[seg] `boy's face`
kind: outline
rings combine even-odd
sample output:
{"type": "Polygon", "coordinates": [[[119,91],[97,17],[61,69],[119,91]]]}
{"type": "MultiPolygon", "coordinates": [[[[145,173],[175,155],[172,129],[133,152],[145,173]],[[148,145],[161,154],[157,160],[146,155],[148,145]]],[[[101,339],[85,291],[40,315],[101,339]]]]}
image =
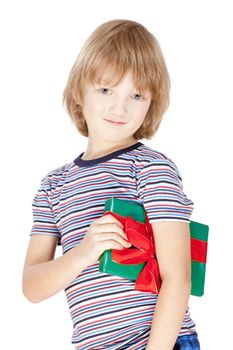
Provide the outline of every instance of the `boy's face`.
{"type": "Polygon", "coordinates": [[[88,127],[89,137],[91,140],[102,144],[123,142],[128,140],[130,141],[134,140],[133,135],[136,132],[143,122],[149,108],[151,100],[150,92],[140,95],[134,85],[131,73],[129,71],[117,85],[113,86],[110,84],[100,84],[94,83],[86,86],[82,106],[83,113],[88,127]]]}

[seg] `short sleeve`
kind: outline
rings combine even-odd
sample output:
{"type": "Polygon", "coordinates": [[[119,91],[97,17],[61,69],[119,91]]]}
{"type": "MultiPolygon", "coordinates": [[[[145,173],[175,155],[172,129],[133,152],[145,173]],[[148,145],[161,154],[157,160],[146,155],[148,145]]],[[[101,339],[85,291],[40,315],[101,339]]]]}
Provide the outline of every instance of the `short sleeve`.
{"type": "Polygon", "coordinates": [[[60,240],[60,235],[56,224],[52,207],[49,197],[48,192],[45,187],[42,180],[39,188],[32,202],[33,223],[31,231],[30,236],[37,234],[46,235],[57,236],[60,240]]]}
{"type": "Polygon", "coordinates": [[[168,159],[155,159],[155,160],[148,162],[143,168],[140,173],[139,180],[138,193],[146,211],[150,223],[157,221],[181,221],[190,222],[190,218],[193,208],[194,203],[189,199],[188,199],[183,190],[182,179],[175,163],[168,159]]]}

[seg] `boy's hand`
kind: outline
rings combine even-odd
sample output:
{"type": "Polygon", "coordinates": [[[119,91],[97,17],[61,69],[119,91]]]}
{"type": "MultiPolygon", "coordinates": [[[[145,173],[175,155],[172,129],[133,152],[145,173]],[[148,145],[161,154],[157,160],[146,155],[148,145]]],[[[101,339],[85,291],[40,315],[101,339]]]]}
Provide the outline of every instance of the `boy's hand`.
{"type": "Polygon", "coordinates": [[[93,221],[89,227],[87,231],[86,235],[81,242],[78,247],[87,259],[87,264],[90,265],[96,263],[101,254],[106,250],[111,249],[119,249],[128,248],[132,245],[127,239],[127,237],[123,230],[123,225],[114,217],[110,214],[101,217],[93,221]]]}

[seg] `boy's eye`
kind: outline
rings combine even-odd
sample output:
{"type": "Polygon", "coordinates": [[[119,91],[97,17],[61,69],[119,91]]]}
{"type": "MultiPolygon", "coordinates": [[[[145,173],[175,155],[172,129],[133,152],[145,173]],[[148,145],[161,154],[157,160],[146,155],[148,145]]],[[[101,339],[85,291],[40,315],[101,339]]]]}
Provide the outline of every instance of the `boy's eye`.
{"type": "Polygon", "coordinates": [[[100,88],[98,89],[100,93],[106,95],[110,93],[110,89],[106,88],[100,88]]]}
{"type": "MultiPolygon", "coordinates": [[[[98,90],[101,94],[106,95],[111,95],[112,93],[111,89],[103,87],[101,88],[98,89],[98,90]]],[[[144,96],[138,93],[136,93],[132,95],[133,99],[138,100],[143,100],[145,99],[144,96]]]]}
{"type": "Polygon", "coordinates": [[[141,95],[137,93],[135,93],[134,95],[133,93],[133,98],[137,100],[144,100],[144,96],[141,95]]]}

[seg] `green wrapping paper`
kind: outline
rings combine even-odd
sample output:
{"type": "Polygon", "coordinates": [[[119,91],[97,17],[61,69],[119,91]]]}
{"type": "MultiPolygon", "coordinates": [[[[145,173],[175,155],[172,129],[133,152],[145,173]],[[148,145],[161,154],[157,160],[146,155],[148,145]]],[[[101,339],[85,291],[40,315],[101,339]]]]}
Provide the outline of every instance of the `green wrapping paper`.
{"type": "MultiPolygon", "coordinates": [[[[99,259],[100,264],[99,269],[100,271],[105,272],[122,277],[130,279],[135,281],[138,275],[141,271],[145,265],[145,263],[139,264],[118,264],[112,260],[112,251],[111,249],[104,252],[99,259]]],[[[143,206],[139,204],[132,201],[127,200],[121,200],[113,197],[105,201],[105,212],[109,211],[114,212],[124,217],[130,216],[134,219],[142,223],[146,223],[146,213],[143,206]]]]}

